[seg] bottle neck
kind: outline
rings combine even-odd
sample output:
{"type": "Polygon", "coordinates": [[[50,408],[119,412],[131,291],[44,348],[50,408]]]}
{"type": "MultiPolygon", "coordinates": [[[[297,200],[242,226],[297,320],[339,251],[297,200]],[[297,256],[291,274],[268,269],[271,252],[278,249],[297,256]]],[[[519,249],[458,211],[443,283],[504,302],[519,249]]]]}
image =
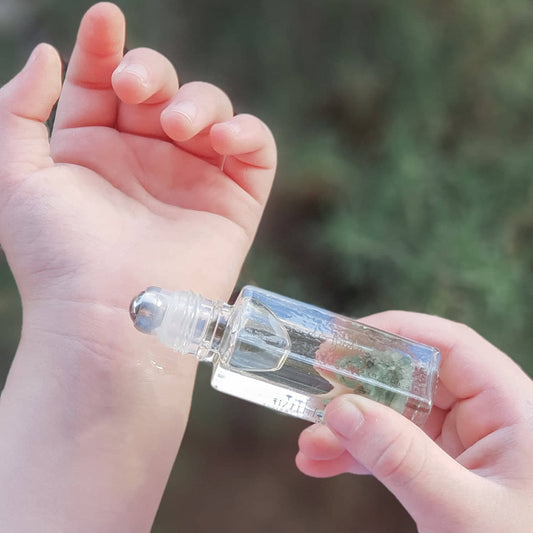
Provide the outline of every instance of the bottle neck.
{"type": "Polygon", "coordinates": [[[192,353],[192,349],[196,349],[194,354],[200,361],[211,362],[219,357],[219,348],[231,315],[234,310],[233,306],[227,304],[219,301],[211,301],[207,302],[206,299],[202,299],[201,310],[199,314],[196,329],[203,332],[191,339],[190,351],[184,353],[192,353]]]}
{"type": "Polygon", "coordinates": [[[162,343],[183,354],[192,354],[202,361],[211,361],[217,357],[219,346],[230,316],[234,307],[220,301],[208,299],[192,292],[181,291],[166,294],[166,309],[160,325],[155,332],[162,343]]]}

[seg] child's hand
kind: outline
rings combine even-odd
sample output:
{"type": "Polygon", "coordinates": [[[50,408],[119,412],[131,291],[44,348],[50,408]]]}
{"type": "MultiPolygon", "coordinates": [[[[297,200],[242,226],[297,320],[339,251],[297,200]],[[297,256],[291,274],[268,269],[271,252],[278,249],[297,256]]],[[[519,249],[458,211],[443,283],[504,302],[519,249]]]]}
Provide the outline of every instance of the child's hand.
{"type": "Polygon", "coordinates": [[[10,491],[0,497],[0,510],[21,510],[26,532],[40,530],[41,510],[52,512],[60,499],[76,524],[85,523],[87,529],[71,526],[64,512],[53,515],[60,531],[148,530],[185,428],[196,364],[188,358],[163,352],[153,341],[135,331],[127,314],[130,300],[149,285],[195,290],[206,296],[225,299],[232,290],[262,214],[274,175],[276,152],[272,134],[262,122],[250,115],[233,116],[232,104],[222,91],[207,83],[188,83],[179,88],[177,74],[167,59],[150,49],[135,49],[123,56],[125,23],[117,6],[103,3],[92,7],[83,19],[61,91],[61,61],[51,46],[39,45],[23,71],[0,90],[0,240],[20,290],[24,316],[22,339],[0,403],[0,456],[12,458],[0,467],[0,479],[10,491]],[[44,124],[61,92],[51,142],[44,124]],[[23,510],[30,499],[33,512],[26,516],[23,510]],[[112,517],[101,512],[102,505],[113,510],[112,517]],[[77,475],[84,483],[68,483],[77,475]],[[29,475],[22,480],[18,472],[22,469],[29,475]]]}
{"type": "Polygon", "coordinates": [[[276,157],[274,142],[269,130],[257,118],[247,115],[234,116],[230,100],[221,90],[207,83],[189,83],[178,89],[177,73],[167,59],[151,49],[136,49],[124,55],[124,21],[118,9],[110,4],[99,4],[89,11],[82,22],[61,95],[50,146],[44,125],[60,91],[60,61],[54,50],[47,46],[38,47],[25,70],[0,91],[2,122],[0,150],[1,168],[1,241],[18,282],[25,307],[56,299],[90,302],[125,309],[130,298],[151,283],[169,287],[197,289],[212,296],[227,296],[234,284],[254,234],[272,182],[276,157]]]}
{"type": "Polygon", "coordinates": [[[496,532],[510,531],[519,533],[531,531],[533,491],[533,383],[514,362],[474,332],[462,325],[434,317],[412,313],[391,312],[371,316],[363,322],[438,347],[443,357],[435,405],[423,431],[391,409],[362,397],[347,395],[332,401],[326,409],[325,425],[311,427],[300,434],[300,451],[295,461],[302,472],[314,477],[327,477],[346,472],[359,474],[371,473],[394,493],[417,523],[419,531],[435,533],[496,532]]]}

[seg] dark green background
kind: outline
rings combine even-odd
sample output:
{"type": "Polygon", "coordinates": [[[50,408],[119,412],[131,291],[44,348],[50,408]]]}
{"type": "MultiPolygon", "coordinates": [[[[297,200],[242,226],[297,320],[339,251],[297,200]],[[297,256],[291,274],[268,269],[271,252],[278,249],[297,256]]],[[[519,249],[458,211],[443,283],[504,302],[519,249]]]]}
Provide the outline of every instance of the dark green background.
{"type": "MultiPolygon", "coordinates": [[[[354,316],[394,307],[437,314],[468,323],[514,358],[532,375],[533,221],[533,8],[530,1],[488,2],[484,0],[333,0],[329,2],[314,0],[123,0],[120,4],[129,21],[128,47],[152,46],[176,62],[182,82],[200,79],[220,85],[232,98],[237,110],[256,113],[272,127],[278,143],[280,160],[275,189],[241,280],[354,316]]],[[[393,498],[374,479],[345,476],[329,480],[307,479],[293,466],[297,435],[306,424],[210,391],[206,368],[200,374],[188,431],[154,527],[154,532],[313,532],[318,531],[415,532],[414,524],[393,498]]],[[[91,2],[76,0],[0,0],[0,81],[5,81],[22,65],[34,44],[43,40],[54,43],[68,59],[79,19],[91,2]]],[[[17,344],[20,322],[20,305],[8,267],[2,259],[0,270],[1,384],[17,344]]]]}

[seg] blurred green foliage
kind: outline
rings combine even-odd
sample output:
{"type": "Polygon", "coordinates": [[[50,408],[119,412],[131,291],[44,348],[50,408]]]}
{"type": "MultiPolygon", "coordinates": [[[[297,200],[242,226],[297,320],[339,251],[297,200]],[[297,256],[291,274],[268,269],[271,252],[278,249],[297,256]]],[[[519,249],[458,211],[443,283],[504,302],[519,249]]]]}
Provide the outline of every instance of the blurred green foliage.
{"type": "MultiPolygon", "coordinates": [[[[242,280],[354,316],[394,307],[438,314],[467,323],[515,358],[533,375],[532,335],[533,309],[533,90],[533,4],[526,0],[491,2],[484,0],[335,0],[328,2],[313,0],[194,0],[124,0],[120,3],[129,21],[128,47],[147,46],[158,48],[177,64],[182,82],[201,79],[220,85],[231,95],[238,112],[249,111],[262,117],[274,129],[280,156],[277,182],[257,239],[242,274],[242,280]]],[[[387,494],[370,480],[307,480],[293,473],[277,472],[284,482],[273,480],[271,463],[283,471],[291,461],[299,424],[208,391],[206,374],[201,372],[188,436],[153,531],[169,531],[180,522],[184,531],[317,531],[335,523],[339,531],[352,530],[351,516],[358,517],[358,531],[414,531],[414,526],[387,494]],[[211,500],[212,514],[193,508],[201,493],[211,500]],[[246,509],[227,500],[227,484],[246,501],[246,509]],[[375,509],[387,504],[390,521],[375,509]]],[[[5,82],[23,62],[33,45],[42,39],[53,43],[68,58],[79,18],[90,2],[78,0],[0,0],[0,79],[5,82]]],[[[5,262],[0,269],[1,364],[4,377],[19,336],[20,311],[14,285],[5,262]]]]}

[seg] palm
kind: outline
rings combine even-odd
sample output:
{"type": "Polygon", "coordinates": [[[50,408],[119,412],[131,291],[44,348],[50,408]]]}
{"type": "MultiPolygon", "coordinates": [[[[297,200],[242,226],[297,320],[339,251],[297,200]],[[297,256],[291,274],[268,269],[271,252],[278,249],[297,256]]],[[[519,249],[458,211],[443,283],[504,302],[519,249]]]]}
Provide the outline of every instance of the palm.
{"type": "MultiPolygon", "coordinates": [[[[82,130],[62,130],[53,136],[61,137],[58,158],[63,162],[79,163],[83,167],[96,171],[103,179],[136,202],[159,214],[180,218],[184,210],[194,210],[221,216],[233,222],[247,233],[252,232],[262,207],[209,159],[222,159],[216,152],[209,157],[189,152],[167,140],[120,132],[113,128],[103,127],[89,127],[82,130]],[[251,220],[241,218],[242,210],[251,211],[251,220]]],[[[52,138],[53,153],[56,144],[52,138]]]]}
{"type": "MultiPolygon", "coordinates": [[[[55,166],[48,170],[56,182],[40,195],[57,195],[54,201],[62,204],[57,210],[61,219],[69,214],[77,219],[69,231],[79,232],[79,236],[92,235],[100,250],[90,247],[85,250],[74,250],[75,260],[94,265],[91,255],[106,259],[95,263],[102,272],[87,272],[92,276],[101,276],[103,272],[116,274],[122,283],[129,277],[129,289],[140,290],[151,283],[171,287],[183,281],[183,273],[193,270],[205,272],[205,279],[217,284],[222,280],[235,280],[263,207],[212,164],[167,142],[119,132],[113,129],[92,127],[83,132],[61,131],[62,140],[69,148],[61,151],[60,161],[79,161],[78,146],[91,145],[91,151],[84,155],[83,165],[69,165],[68,171],[57,176],[55,166]]],[[[50,236],[53,242],[60,237],[71,241],[77,237],[62,231],[50,236]]]]}

